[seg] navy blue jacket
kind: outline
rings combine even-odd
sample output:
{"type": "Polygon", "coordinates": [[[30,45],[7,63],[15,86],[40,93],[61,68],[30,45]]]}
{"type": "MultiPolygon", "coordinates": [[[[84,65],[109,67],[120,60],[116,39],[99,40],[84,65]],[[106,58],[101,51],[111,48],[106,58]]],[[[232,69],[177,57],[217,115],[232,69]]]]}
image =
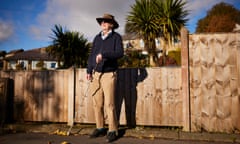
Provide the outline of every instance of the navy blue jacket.
{"type": "Polygon", "coordinates": [[[103,40],[101,36],[101,33],[97,34],[94,39],[92,48],[91,53],[88,59],[87,73],[90,74],[92,73],[95,68],[95,71],[104,73],[105,72],[112,72],[117,70],[118,69],[118,65],[117,60],[122,57],[123,57],[124,53],[121,35],[116,32],[112,31],[113,32],[109,34],[107,38],[103,40]],[[96,57],[98,54],[102,54],[102,62],[96,65],[96,57]]]}

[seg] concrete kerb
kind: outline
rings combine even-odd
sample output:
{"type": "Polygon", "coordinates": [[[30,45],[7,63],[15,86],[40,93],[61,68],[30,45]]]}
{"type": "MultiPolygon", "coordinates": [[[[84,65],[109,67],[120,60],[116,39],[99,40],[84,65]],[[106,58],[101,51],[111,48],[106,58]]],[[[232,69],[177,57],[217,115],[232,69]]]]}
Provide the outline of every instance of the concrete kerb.
{"type": "MultiPolygon", "coordinates": [[[[234,133],[229,134],[225,133],[219,133],[197,132],[184,132],[180,130],[164,128],[140,127],[133,128],[131,129],[127,129],[124,127],[120,127],[120,128],[119,132],[125,137],[135,137],[140,139],[144,139],[145,138],[154,140],[155,139],[166,139],[183,140],[204,141],[223,142],[240,143],[240,134],[234,133]]],[[[60,135],[64,136],[68,136],[69,127],[65,124],[34,124],[30,123],[24,124],[10,124],[4,125],[3,129],[1,133],[1,134],[12,133],[24,132],[29,133],[44,133],[60,135]]],[[[70,132],[70,135],[89,135],[93,130],[95,128],[94,125],[83,125],[77,124],[72,127],[72,128],[70,132]]]]}

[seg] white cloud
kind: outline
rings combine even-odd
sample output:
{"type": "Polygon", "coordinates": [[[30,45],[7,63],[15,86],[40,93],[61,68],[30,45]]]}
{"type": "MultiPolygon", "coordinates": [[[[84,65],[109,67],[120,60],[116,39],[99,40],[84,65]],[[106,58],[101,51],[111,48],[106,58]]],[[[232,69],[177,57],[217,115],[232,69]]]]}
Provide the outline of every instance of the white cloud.
{"type": "MultiPolygon", "coordinates": [[[[30,26],[30,32],[38,39],[48,39],[52,32],[51,30],[55,24],[59,24],[62,26],[67,28],[72,31],[77,31],[82,33],[91,41],[93,38],[100,30],[96,21],[96,17],[100,17],[105,13],[109,13],[113,14],[120,25],[119,29],[116,30],[120,33],[124,35],[124,31],[125,21],[126,17],[131,8],[130,6],[134,4],[136,0],[47,0],[46,7],[42,12],[37,15],[37,24],[30,26]]],[[[232,4],[238,0],[186,0],[187,2],[186,9],[190,10],[188,26],[187,27],[193,32],[195,29],[197,21],[205,16],[208,10],[212,8],[212,6],[222,1],[232,4]]]]}
{"type": "Polygon", "coordinates": [[[0,42],[4,41],[8,39],[12,36],[14,30],[12,24],[9,22],[1,21],[0,19],[0,42]]]}
{"type": "Polygon", "coordinates": [[[236,4],[238,0],[188,0],[187,3],[187,9],[191,10],[190,11],[190,17],[194,18],[193,17],[195,16],[202,15],[204,14],[205,16],[209,10],[215,5],[221,2],[223,2],[234,5],[235,2],[236,4]]]}
{"type": "Polygon", "coordinates": [[[96,21],[96,17],[101,17],[105,13],[109,13],[113,14],[120,25],[119,29],[116,30],[120,33],[123,34],[125,22],[126,15],[130,10],[130,6],[136,1],[134,0],[100,0],[102,1],[96,0],[48,0],[47,2],[46,9],[36,17],[38,22],[37,25],[31,25],[30,31],[34,34],[36,38],[47,38],[51,34],[51,30],[55,24],[59,24],[62,26],[67,28],[72,31],[77,31],[83,33],[85,37],[86,37],[91,41],[95,35],[100,31],[100,27],[98,25],[96,21]]]}

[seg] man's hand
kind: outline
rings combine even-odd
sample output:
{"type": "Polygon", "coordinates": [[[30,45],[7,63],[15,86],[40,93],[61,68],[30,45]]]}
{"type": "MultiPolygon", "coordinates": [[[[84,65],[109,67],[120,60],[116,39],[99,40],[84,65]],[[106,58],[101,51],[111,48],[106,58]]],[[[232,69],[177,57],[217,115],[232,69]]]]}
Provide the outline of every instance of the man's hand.
{"type": "Polygon", "coordinates": [[[87,78],[88,81],[92,81],[92,79],[93,79],[91,74],[87,74],[86,78],[87,78]]]}
{"type": "Polygon", "coordinates": [[[101,62],[102,60],[102,55],[100,54],[99,53],[96,57],[96,62],[97,64],[101,62]]]}

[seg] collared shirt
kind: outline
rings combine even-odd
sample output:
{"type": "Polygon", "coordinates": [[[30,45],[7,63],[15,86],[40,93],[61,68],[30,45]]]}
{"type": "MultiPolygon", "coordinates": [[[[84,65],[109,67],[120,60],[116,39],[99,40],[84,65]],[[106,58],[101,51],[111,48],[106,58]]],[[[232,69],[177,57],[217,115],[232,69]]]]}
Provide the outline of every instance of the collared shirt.
{"type": "Polygon", "coordinates": [[[112,30],[109,30],[106,35],[103,34],[103,30],[101,33],[101,36],[104,41],[108,36],[111,32],[112,34],[112,30]]]}

